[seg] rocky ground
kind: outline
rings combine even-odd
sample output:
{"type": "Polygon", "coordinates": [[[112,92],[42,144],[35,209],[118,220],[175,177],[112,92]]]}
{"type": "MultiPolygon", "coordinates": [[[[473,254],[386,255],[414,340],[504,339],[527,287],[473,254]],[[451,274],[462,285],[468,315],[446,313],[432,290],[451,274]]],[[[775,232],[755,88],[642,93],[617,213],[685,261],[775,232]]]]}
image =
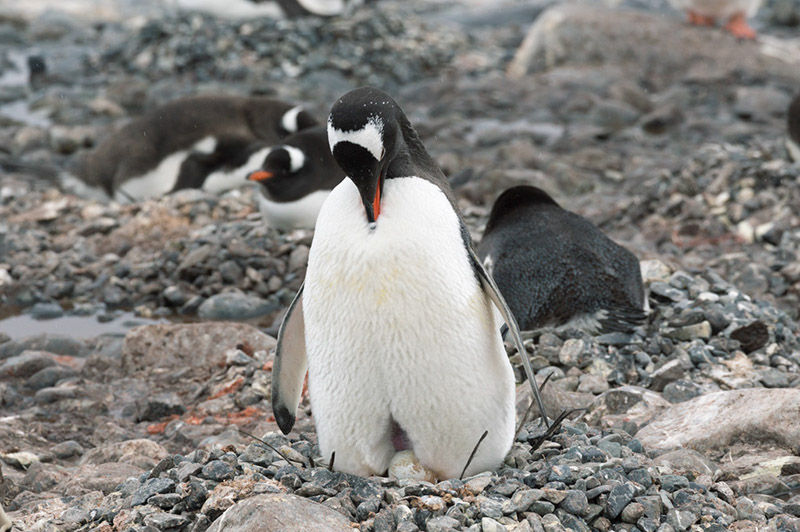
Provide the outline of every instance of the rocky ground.
{"type": "MultiPolygon", "coordinates": [[[[4,167],[0,183],[0,500],[19,530],[144,531],[265,530],[272,519],[310,530],[601,530],[800,530],[800,343],[796,319],[800,310],[800,165],[788,162],[782,144],[788,100],[800,90],[800,5],[795,1],[768,1],[753,23],[762,35],[758,43],[741,43],[717,30],[691,28],[657,0],[623,2],[623,11],[511,0],[503,3],[383,0],[341,20],[229,21],[171,10],[152,18],[153,2],[133,17],[130,6],[96,20],[55,12],[0,17],[0,148],[4,167]],[[508,186],[524,181],[547,189],[566,207],[583,214],[641,258],[652,311],[645,326],[632,335],[585,336],[576,331],[546,332],[528,343],[538,376],[552,375],[544,396],[553,416],[565,408],[582,408],[542,443],[537,422],[522,423],[513,448],[499,472],[434,484],[378,478],[363,479],[329,471],[318,451],[307,405],[289,439],[278,434],[268,401],[276,324],[302,279],[312,233],[277,234],[260,223],[250,189],[215,197],[191,190],[134,206],[105,205],[62,194],[54,184],[57,173],[127,118],[182,94],[201,92],[265,93],[304,103],[321,118],[341,93],[368,82],[394,94],[455,186],[470,228],[478,240],[493,198],[508,186]],[[144,326],[122,334],[100,334],[103,322],[133,312],[144,326]],[[43,334],[20,335],[2,319],[21,315],[43,334]],[[55,325],[68,318],[84,322],[85,330],[53,335],[55,325]],[[29,76],[28,63],[47,67],[29,76]]],[[[530,403],[516,353],[520,417],[530,403]]]]}

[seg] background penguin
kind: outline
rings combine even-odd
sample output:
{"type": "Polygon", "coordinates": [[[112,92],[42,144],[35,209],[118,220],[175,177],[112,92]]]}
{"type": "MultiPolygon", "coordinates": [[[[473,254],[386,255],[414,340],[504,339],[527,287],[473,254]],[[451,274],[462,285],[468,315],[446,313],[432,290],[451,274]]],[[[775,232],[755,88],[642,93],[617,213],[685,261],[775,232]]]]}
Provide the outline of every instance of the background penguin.
{"type": "Polygon", "coordinates": [[[333,190],[320,211],[305,280],[281,325],[273,370],[273,412],[281,430],[287,434],[293,426],[306,366],[309,374],[309,393],[321,452],[327,457],[335,452],[335,469],[357,475],[385,474],[393,457],[411,447],[420,463],[440,478],[459,477],[483,431],[488,431],[465,475],[498,467],[511,446],[514,433],[514,379],[492,305],[498,305],[521,348],[521,339],[510,312],[477,258],[449,185],[397,103],[381,91],[367,86],[347,93],[333,105],[328,122],[328,138],[333,155],[348,177],[333,190]]]}
{"type": "Polygon", "coordinates": [[[639,263],[634,255],[611,240],[585,218],[563,209],[543,190],[531,186],[517,186],[504,191],[494,203],[478,252],[507,301],[522,330],[533,330],[548,326],[573,326],[594,334],[598,332],[628,331],[645,320],[644,294],[639,263]]]}
{"type": "Polygon", "coordinates": [[[298,106],[264,97],[212,96],[194,96],[177,100],[155,109],[132,121],[110,136],[105,142],[79,160],[74,171],[79,180],[72,176],[64,176],[64,188],[76,193],[99,198],[111,198],[124,203],[161,195],[180,188],[203,188],[216,193],[245,184],[247,173],[261,164],[269,147],[288,135],[316,124],[316,120],[298,106]],[[207,178],[215,172],[219,173],[213,181],[207,182],[207,178]]]}
{"type": "Polygon", "coordinates": [[[313,229],[320,209],[332,189],[342,181],[344,174],[336,163],[328,147],[326,126],[316,126],[301,131],[284,139],[283,143],[271,149],[259,170],[250,174],[249,179],[260,184],[259,202],[262,216],[270,226],[283,230],[298,228],[313,229]]]}
{"type": "Polygon", "coordinates": [[[675,9],[687,12],[688,21],[692,24],[703,26],[712,26],[719,20],[724,22],[724,28],[736,37],[744,39],[752,39],[756,38],[756,32],[749,26],[747,19],[753,16],[761,5],[761,0],[669,0],[675,9]]]}
{"type": "Polygon", "coordinates": [[[800,95],[797,95],[791,103],[787,113],[788,132],[788,136],[786,140],[786,147],[789,154],[790,158],[796,162],[800,162],[800,95]]]}

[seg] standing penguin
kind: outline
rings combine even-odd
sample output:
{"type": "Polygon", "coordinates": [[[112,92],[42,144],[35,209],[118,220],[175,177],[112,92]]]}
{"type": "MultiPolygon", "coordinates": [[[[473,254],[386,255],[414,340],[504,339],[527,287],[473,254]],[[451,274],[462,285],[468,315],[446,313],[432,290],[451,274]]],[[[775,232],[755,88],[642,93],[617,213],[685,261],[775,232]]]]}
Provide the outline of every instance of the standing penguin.
{"type": "MultiPolygon", "coordinates": [[[[515,322],[497,289],[480,264],[446,179],[425,149],[397,102],[378,89],[365,87],[347,93],[333,105],[328,121],[328,138],[334,158],[348,176],[331,193],[320,211],[304,284],[291,305],[280,328],[273,373],[273,413],[282,432],[289,433],[294,423],[304,375],[308,367],[310,398],[321,451],[326,457],[335,452],[335,468],[356,475],[384,474],[396,453],[410,449],[422,465],[439,478],[459,477],[482,433],[488,432],[465,473],[469,475],[498,467],[512,444],[514,433],[514,379],[492,305],[497,305],[511,329],[519,349],[523,349],[515,322]]],[[[527,371],[531,366],[522,350],[527,371]]]]}
{"type": "Polygon", "coordinates": [[[790,157],[793,161],[800,163],[800,94],[793,99],[787,112],[788,135],[786,142],[786,147],[790,157]]]}
{"type": "Polygon", "coordinates": [[[126,203],[158,196],[183,188],[202,188],[211,192],[219,192],[243,185],[250,171],[260,165],[269,147],[288,135],[316,124],[312,116],[296,105],[263,97],[213,96],[208,95],[182,98],[156,108],[133,120],[110,136],[102,144],[79,160],[72,175],[61,176],[65,188],[79,194],[126,203]]]}
{"type": "Polygon", "coordinates": [[[260,184],[259,204],[262,216],[270,226],[283,230],[298,228],[313,229],[320,209],[332,189],[342,181],[344,174],[337,165],[328,147],[326,126],[315,126],[301,131],[284,139],[283,143],[270,149],[259,170],[251,173],[247,178],[260,184]]]}
{"type": "Polygon", "coordinates": [[[549,326],[572,326],[583,329],[592,334],[599,332],[628,331],[645,320],[644,292],[638,260],[632,253],[612,241],[585,218],[563,209],[543,190],[530,186],[517,186],[504,191],[494,203],[478,251],[487,269],[495,280],[522,330],[533,330],[549,326]]]}

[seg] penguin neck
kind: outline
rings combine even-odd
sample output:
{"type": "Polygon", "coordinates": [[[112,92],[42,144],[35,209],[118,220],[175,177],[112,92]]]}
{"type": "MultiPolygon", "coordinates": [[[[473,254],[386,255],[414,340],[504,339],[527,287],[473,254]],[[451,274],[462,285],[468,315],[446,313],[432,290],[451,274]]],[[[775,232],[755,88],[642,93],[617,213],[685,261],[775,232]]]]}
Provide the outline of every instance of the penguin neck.
{"type": "Polygon", "coordinates": [[[398,150],[387,169],[386,178],[416,176],[430,180],[441,186],[441,181],[446,181],[444,175],[424,147],[418,135],[403,114],[398,120],[400,127],[400,135],[402,139],[398,150]]]}

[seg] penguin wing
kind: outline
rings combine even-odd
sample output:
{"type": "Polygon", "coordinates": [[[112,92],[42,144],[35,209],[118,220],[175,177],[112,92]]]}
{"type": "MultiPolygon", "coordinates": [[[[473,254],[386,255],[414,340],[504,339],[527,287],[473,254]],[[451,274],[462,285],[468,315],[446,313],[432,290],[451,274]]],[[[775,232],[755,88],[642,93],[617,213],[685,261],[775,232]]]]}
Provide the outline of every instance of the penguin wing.
{"type": "Polygon", "coordinates": [[[501,314],[512,336],[513,342],[522,360],[526,375],[532,388],[533,396],[536,400],[540,409],[543,418],[547,425],[547,418],[543,403],[537,386],[534,373],[523,342],[517,322],[500,292],[494,281],[481,264],[480,260],[471,245],[467,245],[468,254],[474,270],[483,290],[489,297],[495,305],[501,314]]]}
{"type": "Polygon", "coordinates": [[[279,329],[273,367],[272,394],[272,404],[274,416],[279,427],[284,434],[289,434],[296,420],[296,411],[300,401],[303,383],[307,368],[307,361],[305,341],[305,330],[303,312],[303,287],[302,285],[288,309],[279,329]]]}

